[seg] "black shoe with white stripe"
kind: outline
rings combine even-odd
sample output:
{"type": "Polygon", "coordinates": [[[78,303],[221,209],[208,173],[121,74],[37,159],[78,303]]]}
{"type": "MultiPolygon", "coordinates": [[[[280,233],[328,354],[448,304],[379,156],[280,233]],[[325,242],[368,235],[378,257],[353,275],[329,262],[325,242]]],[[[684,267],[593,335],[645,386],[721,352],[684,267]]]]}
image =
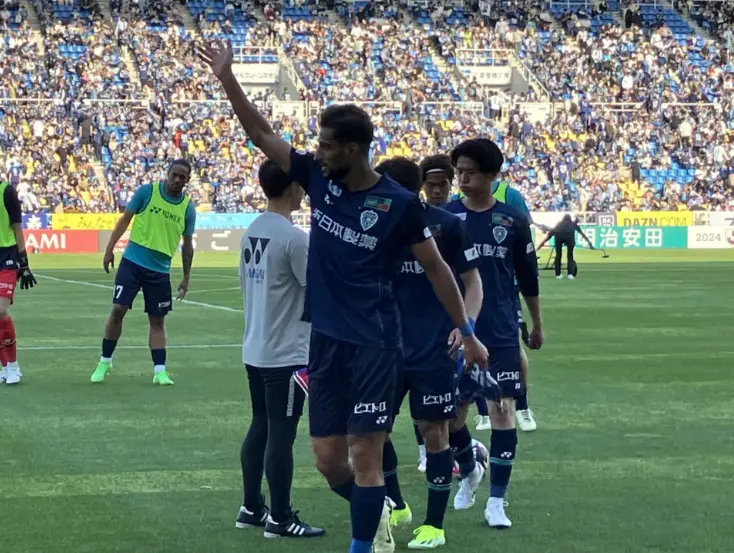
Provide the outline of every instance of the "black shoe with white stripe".
{"type": "Polygon", "coordinates": [[[244,505],[240,507],[240,508],[236,522],[236,528],[243,529],[259,527],[265,527],[269,516],[270,512],[267,506],[263,505],[258,512],[251,512],[246,509],[244,505]]]}
{"type": "Polygon", "coordinates": [[[290,538],[307,538],[323,536],[326,532],[323,528],[312,527],[299,519],[297,511],[294,511],[285,522],[279,523],[275,522],[270,515],[268,516],[264,531],[264,537],[269,538],[287,537],[290,538]]]}

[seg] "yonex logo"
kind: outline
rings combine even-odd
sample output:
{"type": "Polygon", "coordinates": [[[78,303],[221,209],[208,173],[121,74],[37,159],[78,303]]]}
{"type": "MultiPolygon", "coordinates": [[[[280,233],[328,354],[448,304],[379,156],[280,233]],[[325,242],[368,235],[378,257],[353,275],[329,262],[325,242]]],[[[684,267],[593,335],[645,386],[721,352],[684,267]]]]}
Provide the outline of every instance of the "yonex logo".
{"type": "Polygon", "coordinates": [[[452,411],[454,407],[453,405],[449,405],[445,407],[443,412],[446,413],[448,413],[452,411]]]}
{"type": "Polygon", "coordinates": [[[507,452],[503,452],[500,454],[500,458],[507,459],[513,458],[512,457],[512,452],[506,451],[507,452]]]}
{"type": "Polygon", "coordinates": [[[381,416],[377,418],[377,424],[384,424],[387,420],[387,416],[381,416]]]}
{"type": "Polygon", "coordinates": [[[445,480],[446,479],[442,476],[438,476],[440,477],[436,477],[433,479],[433,483],[438,484],[442,484],[445,480]]]}
{"type": "Polygon", "coordinates": [[[259,265],[264,256],[265,251],[270,239],[266,238],[248,237],[249,241],[249,245],[246,246],[243,254],[246,265],[252,260],[254,261],[255,265],[259,265]]]}
{"type": "Polygon", "coordinates": [[[181,221],[181,217],[176,214],[159,207],[151,206],[149,210],[150,213],[156,215],[162,215],[165,219],[173,221],[174,223],[178,223],[181,221]]]}

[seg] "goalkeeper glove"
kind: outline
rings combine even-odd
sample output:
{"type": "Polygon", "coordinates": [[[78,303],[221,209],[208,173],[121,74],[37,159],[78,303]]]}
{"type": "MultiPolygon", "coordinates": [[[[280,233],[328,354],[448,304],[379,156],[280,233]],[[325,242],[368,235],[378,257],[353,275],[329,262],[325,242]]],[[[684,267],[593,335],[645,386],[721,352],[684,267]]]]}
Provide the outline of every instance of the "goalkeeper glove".
{"type": "Polygon", "coordinates": [[[17,278],[20,282],[21,289],[28,289],[33,287],[37,282],[31,271],[30,271],[27,253],[28,252],[24,251],[19,254],[19,263],[20,267],[17,274],[17,278]]]}

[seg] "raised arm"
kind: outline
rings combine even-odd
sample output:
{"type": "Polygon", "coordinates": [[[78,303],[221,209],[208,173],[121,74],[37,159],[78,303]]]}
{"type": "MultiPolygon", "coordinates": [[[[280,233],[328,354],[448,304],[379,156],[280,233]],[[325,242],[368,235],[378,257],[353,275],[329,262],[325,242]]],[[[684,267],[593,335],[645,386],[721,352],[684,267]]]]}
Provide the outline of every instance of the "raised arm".
{"type": "Polygon", "coordinates": [[[275,134],[271,126],[258,110],[247,98],[232,71],[233,53],[230,45],[218,41],[208,45],[201,46],[198,50],[198,57],[209,66],[222,85],[229,101],[243,128],[255,145],[269,158],[276,162],[283,171],[290,175],[291,168],[290,145],[275,134]]]}

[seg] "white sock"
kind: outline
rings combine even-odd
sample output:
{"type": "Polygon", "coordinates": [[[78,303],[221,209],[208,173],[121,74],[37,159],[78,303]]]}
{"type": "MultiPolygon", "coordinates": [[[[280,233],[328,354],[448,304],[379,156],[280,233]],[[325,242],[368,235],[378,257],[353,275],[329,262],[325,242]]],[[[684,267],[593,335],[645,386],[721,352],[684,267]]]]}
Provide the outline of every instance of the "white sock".
{"type": "Polygon", "coordinates": [[[5,368],[10,369],[19,369],[19,365],[18,365],[17,361],[15,362],[9,362],[5,368]]]}
{"type": "Polygon", "coordinates": [[[166,370],[165,365],[155,365],[154,367],[154,371],[156,374],[161,372],[165,372],[166,370]]]}
{"type": "Polygon", "coordinates": [[[107,363],[111,363],[112,359],[111,357],[109,358],[103,356],[100,358],[100,362],[107,363]]]}
{"type": "Polygon", "coordinates": [[[422,458],[426,457],[426,446],[424,445],[419,445],[419,457],[422,458]]]}

